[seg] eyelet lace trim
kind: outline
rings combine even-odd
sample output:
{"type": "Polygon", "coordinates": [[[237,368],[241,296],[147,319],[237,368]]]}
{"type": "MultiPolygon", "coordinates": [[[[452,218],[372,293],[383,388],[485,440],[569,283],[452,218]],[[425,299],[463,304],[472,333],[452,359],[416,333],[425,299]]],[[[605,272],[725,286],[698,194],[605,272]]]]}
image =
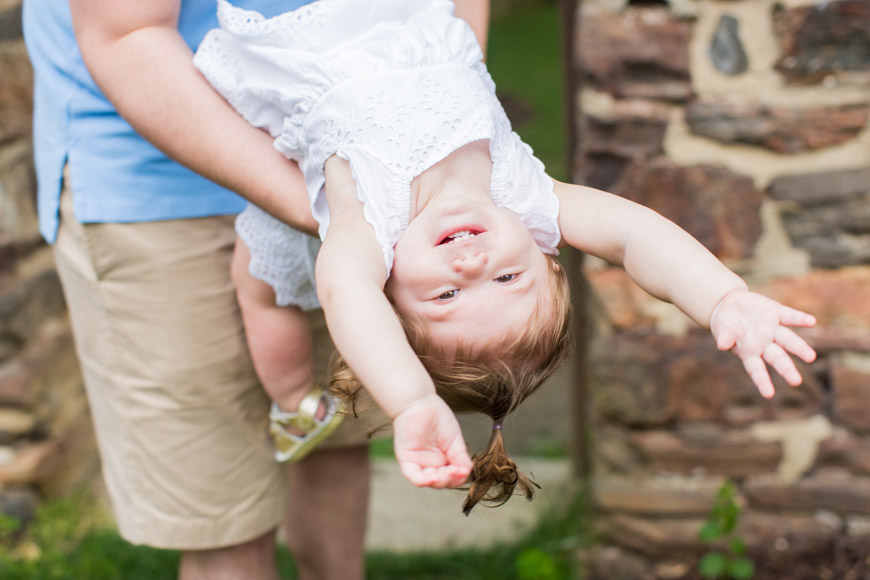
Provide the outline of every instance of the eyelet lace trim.
{"type": "MultiPolygon", "coordinates": [[[[235,8],[225,0],[218,0],[221,30],[207,34],[195,57],[195,65],[247,121],[270,132],[279,151],[300,163],[322,237],[330,220],[322,201],[323,165],[333,153],[350,161],[367,220],[374,226],[389,271],[392,265],[394,245],[410,220],[410,181],[449,154],[472,141],[488,139],[492,158],[491,193],[494,202],[521,215],[543,251],[554,252],[559,237],[557,224],[558,206],[542,165],[512,131],[469,26],[450,16],[448,0],[378,0],[360,9],[357,0],[319,0],[298,10],[267,19],[256,12],[235,8]],[[404,21],[401,26],[377,21],[383,13],[404,21]]],[[[263,212],[246,212],[239,217],[237,229],[252,251],[251,273],[275,286],[279,299],[305,300],[293,294],[295,286],[306,287],[313,297],[313,273],[310,283],[290,269],[313,270],[313,255],[299,239],[291,242],[295,231],[263,212]],[[294,252],[307,256],[303,259],[285,255],[294,252]]]]}

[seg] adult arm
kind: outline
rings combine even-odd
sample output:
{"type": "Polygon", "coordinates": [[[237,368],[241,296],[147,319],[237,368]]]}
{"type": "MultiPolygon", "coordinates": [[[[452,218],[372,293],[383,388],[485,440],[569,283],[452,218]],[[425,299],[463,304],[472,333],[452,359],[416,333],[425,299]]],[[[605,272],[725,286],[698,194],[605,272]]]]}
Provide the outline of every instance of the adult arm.
{"type": "Polygon", "coordinates": [[[208,178],[240,194],[281,220],[308,233],[316,233],[316,224],[311,216],[303,177],[296,164],[287,160],[272,145],[272,139],[267,133],[248,125],[208,83],[192,65],[193,54],[176,29],[181,0],[70,0],[74,29],[84,61],[96,83],[122,116],[146,139],[173,159],[208,178]]]}
{"type": "Polygon", "coordinates": [[[816,358],[813,349],[787,326],[814,326],[815,320],[811,315],[795,310],[749,290],[742,279],[726,267],[698,241],[676,225],[650,209],[617,196],[587,187],[556,183],[555,190],[560,202],[559,222],[565,244],[623,266],[635,282],[652,295],[674,304],[701,326],[710,329],[720,350],[731,350],[740,357],[747,372],[763,396],[770,398],[775,393],[765,363],[769,364],[791,385],[801,384],[801,378],[788,352],[808,362],[816,358]]]}

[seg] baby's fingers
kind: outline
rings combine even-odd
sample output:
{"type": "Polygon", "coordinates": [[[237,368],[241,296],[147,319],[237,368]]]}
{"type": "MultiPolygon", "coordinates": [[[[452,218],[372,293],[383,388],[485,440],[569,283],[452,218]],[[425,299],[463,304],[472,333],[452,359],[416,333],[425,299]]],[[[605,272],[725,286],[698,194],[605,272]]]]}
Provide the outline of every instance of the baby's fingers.
{"type": "Polygon", "coordinates": [[[793,386],[797,386],[801,384],[802,378],[790,356],[785,351],[782,347],[777,344],[770,344],[765,349],[763,357],[766,362],[775,369],[778,374],[784,378],[789,385],[793,386]]]}
{"type": "Polygon", "coordinates": [[[775,336],[775,342],[787,351],[797,356],[806,363],[810,363],[814,361],[816,357],[816,352],[807,342],[793,331],[788,328],[782,326],[777,329],[775,336]]]}
{"type": "Polygon", "coordinates": [[[760,356],[753,356],[743,359],[744,368],[759,391],[763,398],[771,399],[774,395],[775,391],[764,361],[760,356]]]}
{"type": "Polygon", "coordinates": [[[411,462],[400,462],[400,469],[404,477],[413,484],[419,487],[450,488],[457,487],[466,481],[469,472],[460,467],[450,465],[438,467],[423,467],[418,464],[411,462]]]}
{"type": "Polygon", "coordinates": [[[816,318],[812,315],[796,309],[784,305],[780,307],[780,323],[787,326],[812,327],[816,325],[816,318]]]}

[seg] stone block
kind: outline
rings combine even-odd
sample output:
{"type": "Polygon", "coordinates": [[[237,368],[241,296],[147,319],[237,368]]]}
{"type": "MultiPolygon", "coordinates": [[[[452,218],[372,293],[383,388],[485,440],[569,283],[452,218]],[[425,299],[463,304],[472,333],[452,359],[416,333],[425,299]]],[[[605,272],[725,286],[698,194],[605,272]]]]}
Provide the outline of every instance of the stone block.
{"type": "MultiPolygon", "coordinates": [[[[5,146],[0,157],[0,234],[5,244],[11,242],[29,242],[38,234],[38,224],[36,208],[36,183],[32,152],[29,143],[20,143],[12,146],[5,146]]],[[[7,270],[4,265],[0,270],[7,270]]]]}
{"type": "Polygon", "coordinates": [[[855,515],[870,515],[870,478],[852,475],[847,472],[838,470],[821,470],[792,485],[783,485],[774,477],[767,474],[749,478],[744,484],[743,491],[751,506],[760,510],[785,510],[795,512],[816,512],[820,510],[826,510],[842,516],[855,515]]]}
{"type": "Polygon", "coordinates": [[[784,209],[781,214],[786,231],[793,245],[807,251],[810,256],[811,265],[816,268],[837,268],[870,263],[870,192],[861,198],[831,205],[784,209]]]}
{"type": "Polygon", "coordinates": [[[622,514],[603,515],[599,520],[599,527],[602,535],[607,539],[622,547],[632,550],[652,559],[687,557],[698,555],[705,549],[705,545],[697,538],[705,518],[646,518],[622,514]]]}
{"type": "Polygon", "coordinates": [[[844,73],[870,73],[870,4],[864,0],[836,0],[829,2],[816,2],[809,5],[790,8],[776,7],[773,16],[774,29],[780,45],[782,55],[775,67],[788,82],[808,84],[821,82],[826,76],[844,73]]]}
{"type": "MultiPolygon", "coordinates": [[[[3,81],[0,85],[0,145],[29,135],[31,130],[33,91],[33,73],[23,40],[3,42],[0,38],[0,77],[3,81]]],[[[4,34],[3,28],[3,22],[10,13],[5,11],[0,14],[0,35],[4,34]]]]}
{"type": "Polygon", "coordinates": [[[633,427],[646,427],[663,425],[672,421],[710,421],[725,424],[732,420],[731,411],[732,407],[755,407],[761,410],[753,417],[757,419],[774,420],[786,413],[792,418],[809,415],[817,411],[826,400],[818,381],[803,363],[798,362],[806,383],[800,388],[789,388],[780,378],[773,377],[777,395],[771,400],[763,400],[746,374],[739,359],[732,354],[719,351],[707,331],[695,331],[682,338],[675,338],[647,332],[627,334],[618,333],[595,339],[590,346],[590,388],[597,413],[607,421],[633,427]]]}
{"type": "Polygon", "coordinates": [[[798,580],[844,580],[848,578],[863,579],[870,573],[870,564],[867,560],[867,555],[870,551],[870,538],[835,535],[826,535],[823,528],[809,534],[799,534],[793,533],[781,536],[766,544],[753,549],[750,554],[756,565],[756,574],[754,578],[798,580]]]}
{"type": "Polygon", "coordinates": [[[834,106],[800,108],[779,106],[775,107],[767,106],[754,102],[714,101],[702,100],[690,104],[686,111],[686,120],[692,133],[724,143],[738,143],[761,147],[782,154],[791,154],[824,148],[854,139],[867,125],[870,108],[865,104],[854,104],[834,106]]]}
{"type": "Polygon", "coordinates": [[[36,419],[33,413],[13,408],[6,408],[0,407],[0,443],[7,444],[16,439],[30,434],[34,429],[36,425],[36,419]]]}
{"type": "Polygon", "coordinates": [[[816,461],[821,443],[832,437],[833,428],[827,416],[819,414],[808,418],[799,420],[785,420],[765,422],[757,422],[751,426],[750,432],[756,440],[764,442],[778,442],[782,447],[783,457],[777,469],[776,475],[781,484],[790,484],[796,482],[808,471],[813,467],[816,461]]]}
{"type": "Polygon", "coordinates": [[[93,484],[100,472],[100,460],[95,439],[91,417],[86,402],[82,397],[70,403],[68,396],[63,404],[68,414],[76,413],[75,417],[68,417],[64,425],[58,420],[53,425],[53,440],[57,442],[56,450],[51,459],[51,469],[41,473],[38,482],[39,488],[47,497],[59,497],[85,485],[93,484]]]}
{"type": "Polygon", "coordinates": [[[793,202],[802,207],[808,207],[818,205],[827,205],[857,200],[870,190],[870,167],[852,169],[799,174],[789,174],[778,176],[773,180],[768,188],[767,194],[773,199],[793,202]]]}
{"type": "Polygon", "coordinates": [[[595,302],[600,305],[604,316],[609,324],[619,329],[653,329],[656,320],[648,313],[647,305],[654,300],[651,296],[639,287],[622,268],[604,268],[596,270],[589,270],[585,274],[589,284],[594,290],[595,302]]]}
{"type": "MultiPolygon", "coordinates": [[[[800,333],[805,337],[822,358],[831,353],[846,351],[859,352],[870,352],[870,336],[857,329],[844,329],[833,327],[823,328],[817,328],[805,330],[800,333]]],[[[823,369],[823,360],[819,360],[813,365],[823,369]]]]}
{"type": "Polygon", "coordinates": [[[59,445],[57,441],[48,440],[45,441],[26,443],[16,447],[14,455],[11,460],[0,465],[0,484],[35,484],[41,479],[47,476],[53,467],[54,460],[57,456],[59,445]]]}
{"type": "Polygon", "coordinates": [[[594,506],[600,510],[650,516],[707,516],[712,506],[718,490],[723,482],[723,478],[695,477],[633,477],[597,476],[592,481],[594,506]]]}
{"type": "Polygon", "coordinates": [[[575,61],[593,86],[620,97],[659,99],[673,101],[683,101],[690,97],[692,92],[689,70],[689,45],[692,25],[675,17],[665,8],[651,7],[629,9],[619,14],[602,12],[584,14],[575,39],[575,61]]]}
{"type": "Polygon", "coordinates": [[[870,361],[857,362],[853,363],[854,357],[835,356],[829,363],[834,411],[838,420],[847,427],[861,433],[870,433],[870,361]]]}
{"type": "Polygon", "coordinates": [[[708,54],[715,69],[726,75],[739,75],[747,71],[748,65],[748,59],[741,40],[739,30],[740,26],[739,20],[727,14],[723,14],[720,18],[713,35],[708,54]]]}
{"type": "Polygon", "coordinates": [[[33,519],[40,499],[38,495],[34,490],[27,488],[0,489],[0,513],[14,518],[23,524],[26,524],[33,519]]]}
{"type": "Polygon", "coordinates": [[[26,365],[20,360],[12,358],[0,365],[0,404],[17,406],[28,407],[33,403],[34,399],[32,392],[29,387],[31,375],[26,365]]]}
{"type": "Polygon", "coordinates": [[[842,428],[835,428],[832,436],[820,445],[817,463],[820,467],[836,467],[845,469],[858,475],[870,475],[870,436],[860,436],[842,428]]]}
{"type": "Polygon", "coordinates": [[[725,431],[714,444],[704,445],[691,445],[678,436],[668,431],[641,431],[632,433],[631,438],[636,447],[651,469],[660,472],[684,474],[688,475],[700,473],[736,477],[775,472],[783,456],[782,447],[777,443],[756,441],[749,433],[741,431],[725,431]]]}
{"type": "Polygon", "coordinates": [[[760,287],[758,291],[790,306],[813,314],[818,320],[818,328],[800,332],[815,343],[817,339],[829,349],[840,345],[848,348],[863,345],[870,334],[870,301],[867,296],[870,285],[870,266],[856,266],[832,271],[822,270],[813,271],[803,276],[772,281],[760,287]]]}
{"type": "Polygon", "coordinates": [[[10,239],[0,232],[0,294],[3,294],[10,287],[16,283],[17,273],[17,266],[20,260],[28,256],[37,249],[45,246],[45,241],[36,230],[30,236],[21,236],[21,239],[10,239]]]}
{"type": "Polygon", "coordinates": [[[841,531],[839,524],[829,518],[802,514],[778,514],[748,510],[741,515],[737,532],[754,552],[765,551],[773,546],[777,551],[788,553],[793,556],[810,551],[820,546],[829,546],[831,542],[841,531]]]}
{"type": "MultiPolygon", "coordinates": [[[[761,513],[748,511],[741,515],[737,534],[746,542],[750,556],[759,568],[757,577],[809,580],[841,578],[846,576],[821,576],[804,573],[807,563],[816,571],[830,567],[835,557],[833,548],[840,530],[826,519],[806,515],[761,513]]],[[[660,574],[656,578],[700,578],[694,574],[685,575],[687,562],[692,568],[699,555],[710,549],[709,545],[699,541],[697,535],[703,523],[702,519],[643,518],[620,514],[602,518],[602,531],[606,539],[617,544],[620,550],[630,549],[629,554],[641,553],[641,563],[650,560],[669,564],[667,571],[662,565],[656,566],[656,572],[681,571],[685,574],[666,575],[660,574]]],[[[849,547],[848,559],[854,563],[855,552],[849,547]]]]}
{"type": "Polygon", "coordinates": [[[659,372],[661,363],[659,343],[667,342],[665,338],[655,335],[632,336],[615,335],[597,340],[590,344],[590,374],[591,392],[597,413],[609,421],[628,426],[653,426],[662,425],[674,419],[674,410],[670,407],[667,384],[659,372]]]}
{"type": "Polygon", "coordinates": [[[0,42],[12,40],[17,40],[22,39],[23,35],[22,24],[22,7],[21,0],[14,0],[0,3],[0,42]]]}
{"type": "Polygon", "coordinates": [[[39,416],[53,416],[57,411],[46,406],[56,405],[57,393],[79,392],[82,388],[82,381],[72,335],[67,323],[60,323],[30,341],[17,357],[8,361],[0,366],[0,405],[12,406],[24,409],[35,410],[39,416]]]}
{"type": "Polygon", "coordinates": [[[594,462],[598,473],[613,473],[624,474],[638,472],[642,466],[642,461],[629,440],[629,432],[625,429],[605,424],[596,426],[593,442],[594,462]]]}
{"type": "Polygon", "coordinates": [[[0,296],[0,325],[6,338],[18,341],[21,345],[33,338],[43,322],[50,318],[62,315],[65,311],[65,302],[59,280],[55,271],[48,270],[22,280],[11,289],[0,296]]]}
{"type": "Polygon", "coordinates": [[[680,225],[721,259],[749,258],[761,234],[760,212],[762,197],[750,177],[733,172],[723,167],[705,166],[680,167],[662,159],[646,164],[632,164],[612,187],[611,192],[649,207],[680,225]]]}
{"type": "Polygon", "coordinates": [[[667,126],[667,119],[620,118],[616,119],[601,119],[588,115],[585,119],[585,128],[581,142],[583,148],[586,152],[596,154],[607,154],[628,159],[647,159],[662,153],[664,137],[667,126]]]}
{"type": "Polygon", "coordinates": [[[865,537],[870,538],[870,517],[852,516],[847,519],[847,532],[849,536],[865,537]]]}
{"type": "Polygon", "coordinates": [[[574,177],[574,183],[582,183],[594,188],[610,191],[614,183],[618,182],[632,162],[625,158],[609,154],[597,154],[586,152],[577,153],[575,164],[576,170],[574,177]]]}
{"type": "Polygon", "coordinates": [[[650,561],[642,556],[615,546],[604,546],[600,545],[592,548],[588,558],[588,579],[593,580],[655,580],[655,575],[651,573],[652,565],[650,561]]]}

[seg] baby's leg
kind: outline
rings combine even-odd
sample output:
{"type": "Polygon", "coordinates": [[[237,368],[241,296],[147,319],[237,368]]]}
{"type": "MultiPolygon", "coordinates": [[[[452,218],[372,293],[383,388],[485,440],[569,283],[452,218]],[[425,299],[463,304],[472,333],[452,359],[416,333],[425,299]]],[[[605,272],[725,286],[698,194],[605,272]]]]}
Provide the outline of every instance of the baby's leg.
{"type": "Polygon", "coordinates": [[[232,264],[232,276],[236,285],[250,352],[256,370],[265,390],[273,401],[284,411],[295,411],[303,397],[314,386],[313,373],[313,350],[311,332],[306,314],[300,308],[292,306],[276,306],[275,293],[269,284],[252,276],[249,271],[250,253],[243,241],[238,239],[232,264]]]}

